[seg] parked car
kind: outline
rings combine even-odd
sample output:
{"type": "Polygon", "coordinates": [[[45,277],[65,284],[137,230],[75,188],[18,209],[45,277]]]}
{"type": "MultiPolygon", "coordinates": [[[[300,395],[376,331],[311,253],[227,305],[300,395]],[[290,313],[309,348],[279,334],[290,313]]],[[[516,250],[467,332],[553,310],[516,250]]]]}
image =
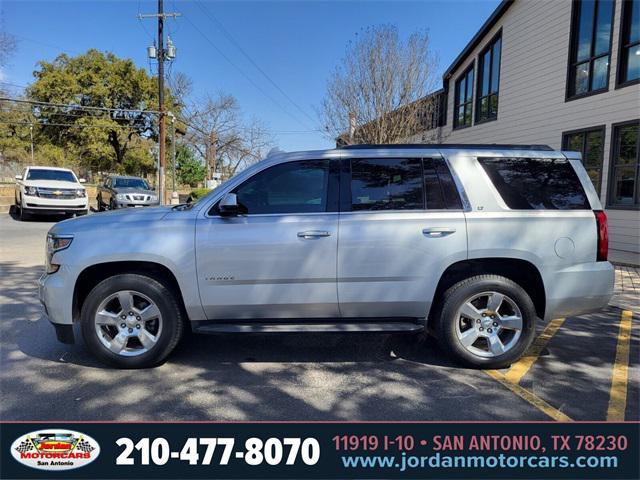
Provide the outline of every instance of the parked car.
{"type": "Polygon", "coordinates": [[[78,179],[73,171],[67,168],[27,166],[21,175],[16,175],[15,196],[15,207],[20,219],[24,221],[30,214],[49,214],[73,216],[74,215],[80,216],[88,214],[88,201],[86,191],[82,183],[86,183],[84,179],[78,179]]]}
{"type": "Polygon", "coordinates": [[[102,185],[98,188],[96,200],[99,212],[107,209],[114,210],[119,208],[155,206],[159,205],[159,197],[146,181],[140,177],[112,175],[108,177],[102,185]]]}
{"type": "Polygon", "coordinates": [[[608,260],[607,220],[597,195],[577,153],[556,151],[544,146],[385,145],[348,147],[325,151],[275,154],[242,172],[195,203],[73,220],[54,225],[48,233],[46,272],[39,281],[41,299],[61,341],[74,342],[72,325],[78,321],[89,350],[103,361],[119,367],[148,367],[164,360],[180,340],[185,327],[199,333],[248,332],[402,332],[433,331],[446,351],[465,366],[488,368],[506,367],[524,353],[534,337],[536,321],[594,311],[606,306],[613,293],[614,271],[608,260]]]}

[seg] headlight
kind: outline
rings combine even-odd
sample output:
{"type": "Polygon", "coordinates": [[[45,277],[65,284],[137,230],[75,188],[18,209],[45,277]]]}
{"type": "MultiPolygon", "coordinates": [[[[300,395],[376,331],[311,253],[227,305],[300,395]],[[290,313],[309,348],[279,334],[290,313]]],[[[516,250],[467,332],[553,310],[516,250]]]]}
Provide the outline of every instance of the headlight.
{"type": "Polygon", "coordinates": [[[52,261],[53,254],[69,247],[73,239],[73,235],[57,235],[49,233],[47,234],[46,253],[46,273],[51,274],[57,272],[60,266],[59,264],[53,264],[52,261]]]}
{"type": "Polygon", "coordinates": [[[25,195],[33,196],[37,196],[37,187],[30,186],[26,186],[25,189],[25,195]]]}
{"type": "Polygon", "coordinates": [[[78,198],[82,198],[86,197],[86,193],[85,189],[77,189],[76,191],[76,195],[78,198]]]}
{"type": "Polygon", "coordinates": [[[150,197],[150,201],[155,202],[158,200],[158,196],[154,194],[151,194],[150,197]]]}
{"type": "Polygon", "coordinates": [[[124,194],[118,193],[120,194],[116,194],[116,199],[122,201],[128,200],[126,198],[126,195],[124,194]]]}

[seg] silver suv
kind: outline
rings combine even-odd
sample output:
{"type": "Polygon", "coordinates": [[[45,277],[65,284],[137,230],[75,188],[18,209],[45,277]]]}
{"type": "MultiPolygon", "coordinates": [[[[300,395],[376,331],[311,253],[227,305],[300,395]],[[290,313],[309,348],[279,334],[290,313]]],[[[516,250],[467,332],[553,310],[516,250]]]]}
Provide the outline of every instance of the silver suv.
{"type": "Polygon", "coordinates": [[[368,146],[306,152],[274,154],[228,181],[194,204],[111,212],[57,223],[47,235],[46,272],[40,280],[40,298],[61,342],[74,342],[73,323],[79,323],[85,342],[98,358],[117,367],[134,368],[159,364],[174,349],[187,325],[197,333],[252,332],[434,332],[445,351],[465,365],[486,368],[503,367],[518,359],[533,340],[536,320],[586,313],[606,306],[613,293],[614,269],[607,259],[607,221],[596,193],[578,155],[541,146],[404,145],[368,146]]]}

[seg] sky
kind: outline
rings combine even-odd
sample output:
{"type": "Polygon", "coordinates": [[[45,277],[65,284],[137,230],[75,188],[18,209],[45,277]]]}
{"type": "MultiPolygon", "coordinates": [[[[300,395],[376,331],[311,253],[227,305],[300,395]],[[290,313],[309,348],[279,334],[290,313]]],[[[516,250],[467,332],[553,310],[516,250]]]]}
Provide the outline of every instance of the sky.
{"type": "MultiPolygon", "coordinates": [[[[439,76],[455,58],[498,5],[500,0],[398,1],[247,1],[165,0],[165,12],[181,12],[181,17],[167,20],[166,29],[177,48],[177,56],[168,69],[170,74],[181,71],[192,79],[194,100],[206,94],[227,93],[236,96],[245,116],[260,120],[269,131],[278,147],[288,151],[330,148],[336,144],[321,132],[317,111],[325,92],[328,76],[343,58],[347,44],[359,30],[371,25],[394,24],[404,39],[413,32],[427,30],[430,35],[433,49],[439,58],[439,76]]],[[[91,48],[110,51],[121,57],[132,58],[136,64],[154,74],[157,68],[147,60],[146,47],[152,43],[157,33],[155,19],[138,20],[138,13],[155,13],[158,2],[149,0],[97,1],[86,0],[56,1],[0,0],[0,28],[17,37],[17,49],[0,75],[3,86],[17,93],[33,79],[33,72],[39,60],[51,60],[61,52],[77,55],[91,48]]]]}

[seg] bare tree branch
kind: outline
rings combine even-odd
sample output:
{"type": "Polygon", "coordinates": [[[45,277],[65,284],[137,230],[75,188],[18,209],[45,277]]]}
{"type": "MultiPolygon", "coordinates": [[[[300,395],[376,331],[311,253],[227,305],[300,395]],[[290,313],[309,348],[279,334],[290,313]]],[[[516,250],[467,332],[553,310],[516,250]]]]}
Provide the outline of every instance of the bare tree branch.
{"type": "Polygon", "coordinates": [[[395,143],[403,141],[420,131],[425,129],[425,125],[434,114],[436,107],[433,96],[428,96],[437,83],[437,58],[431,50],[428,32],[414,33],[405,41],[400,40],[396,27],[384,25],[368,28],[359,33],[357,39],[349,44],[345,56],[328,81],[326,94],[321,106],[320,113],[326,133],[333,138],[339,138],[346,143],[395,143]],[[349,139],[349,114],[355,115],[357,126],[354,137],[349,139]]]}

